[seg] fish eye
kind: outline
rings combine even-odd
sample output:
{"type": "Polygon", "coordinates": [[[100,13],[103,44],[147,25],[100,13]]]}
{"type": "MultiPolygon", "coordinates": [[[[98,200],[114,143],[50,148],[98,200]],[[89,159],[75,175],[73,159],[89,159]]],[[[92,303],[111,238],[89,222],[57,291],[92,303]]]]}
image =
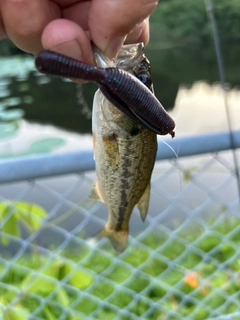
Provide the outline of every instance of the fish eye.
{"type": "Polygon", "coordinates": [[[149,80],[149,76],[145,74],[141,74],[137,75],[138,79],[144,84],[147,85],[149,80]]]}

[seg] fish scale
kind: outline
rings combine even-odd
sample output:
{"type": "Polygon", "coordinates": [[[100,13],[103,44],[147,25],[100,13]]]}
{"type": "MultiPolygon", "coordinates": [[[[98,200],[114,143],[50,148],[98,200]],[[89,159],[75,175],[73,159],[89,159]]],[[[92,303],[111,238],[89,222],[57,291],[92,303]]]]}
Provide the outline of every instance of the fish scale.
{"type": "Polygon", "coordinates": [[[131,71],[129,72],[111,66],[117,66],[99,51],[99,49],[95,48],[95,56],[98,67],[88,65],[80,61],[48,51],[40,52],[36,58],[36,65],[41,72],[53,75],[77,78],[96,82],[100,88],[94,96],[92,121],[94,156],[96,164],[96,183],[90,197],[103,201],[108,207],[108,219],[106,225],[96,236],[101,237],[108,237],[116,250],[122,252],[127,245],[129,222],[134,206],[138,207],[142,220],[145,220],[148,210],[150,194],[150,182],[157,151],[157,134],[170,134],[174,137],[174,122],[155,97],[152,91],[152,83],[150,73],[150,65],[142,51],[143,45],[134,45],[119,53],[121,58],[119,65],[131,71]],[[144,84],[136,78],[143,78],[144,84]],[[128,53],[123,59],[124,53],[128,53]],[[131,52],[137,53],[133,56],[131,52]]]}
{"type": "MultiPolygon", "coordinates": [[[[105,98],[99,89],[94,97],[93,112],[94,156],[95,154],[97,183],[96,189],[99,197],[108,207],[108,220],[106,226],[97,236],[107,236],[111,241],[115,249],[119,251],[123,251],[126,245],[127,241],[129,220],[131,216],[134,206],[138,204],[149,184],[155,160],[157,148],[157,143],[156,134],[134,122],[116,108],[105,98]],[[103,109],[113,113],[118,118],[117,125],[113,131],[109,124],[109,119],[106,119],[103,109]],[[130,132],[136,125],[139,133],[131,137],[130,132]],[[116,132],[120,132],[119,137],[116,132]]],[[[144,220],[147,213],[149,195],[144,205],[145,209],[141,214],[144,220]]]]}

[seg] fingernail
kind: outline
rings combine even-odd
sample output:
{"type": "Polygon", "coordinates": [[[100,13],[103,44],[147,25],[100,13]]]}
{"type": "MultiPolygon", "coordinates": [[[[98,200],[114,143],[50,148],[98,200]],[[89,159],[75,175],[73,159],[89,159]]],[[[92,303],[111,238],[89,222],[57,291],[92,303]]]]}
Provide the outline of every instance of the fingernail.
{"type": "Polygon", "coordinates": [[[66,42],[50,48],[44,48],[47,49],[53,50],[55,51],[62,54],[67,55],[72,58],[77,59],[79,60],[83,58],[82,56],[82,52],[81,48],[79,44],[76,40],[71,40],[73,41],[66,42]]]}
{"type": "Polygon", "coordinates": [[[107,46],[105,50],[103,50],[106,55],[111,59],[115,58],[120,50],[122,46],[125,41],[126,37],[115,37],[107,46]]]}
{"type": "Polygon", "coordinates": [[[138,27],[135,29],[130,33],[128,35],[125,42],[127,43],[125,44],[130,44],[139,42],[139,40],[141,36],[143,31],[142,27],[138,27]]]}

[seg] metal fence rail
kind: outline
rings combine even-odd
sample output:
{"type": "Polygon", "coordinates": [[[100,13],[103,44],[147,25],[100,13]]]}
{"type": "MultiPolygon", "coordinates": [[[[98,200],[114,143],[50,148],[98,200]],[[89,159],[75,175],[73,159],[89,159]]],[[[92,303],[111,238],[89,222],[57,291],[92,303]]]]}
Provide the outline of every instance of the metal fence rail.
{"type": "Polygon", "coordinates": [[[94,163],[91,151],[62,154],[52,154],[5,160],[0,161],[0,251],[0,319],[156,319],[199,319],[240,319],[240,259],[240,214],[237,178],[231,149],[234,148],[238,157],[240,156],[240,131],[235,131],[233,135],[234,147],[229,133],[221,133],[174,139],[166,142],[179,154],[177,160],[172,150],[160,141],[157,158],[152,180],[150,209],[146,220],[143,224],[136,209],[133,213],[130,226],[129,246],[122,254],[117,256],[105,238],[97,242],[92,236],[106,223],[106,207],[102,204],[88,199],[94,177],[94,163]]]}
{"type": "MultiPolygon", "coordinates": [[[[4,161],[0,161],[0,183],[2,183],[44,177],[77,172],[83,172],[95,169],[95,164],[93,158],[93,150],[85,150],[87,151],[76,152],[72,152],[61,154],[52,154],[23,157],[4,161]]],[[[174,158],[209,153],[217,152],[232,149],[240,148],[240,130],[231,133],[229,132],[223,132],[217,133],[183,137],[172,140],[166,140],[165,144],[161,141],[158,142],[158,151],[156,160],[174,159],[174,158]]]]}

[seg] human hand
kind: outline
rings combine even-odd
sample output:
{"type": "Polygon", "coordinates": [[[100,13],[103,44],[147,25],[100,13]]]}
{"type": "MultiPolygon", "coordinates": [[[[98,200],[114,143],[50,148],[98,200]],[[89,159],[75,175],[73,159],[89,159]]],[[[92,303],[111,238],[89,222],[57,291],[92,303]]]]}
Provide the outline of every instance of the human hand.
{"type": "Polygon", "coordinates": [[[83,0],[0,0],[0,40],[8,36],[18,47],[24,51],[35,54],[42,49],[52,50],[64,54],[91,64],[95,64],[92,52],[91,45],[91,40],[110,58],[115,57],[124,42],[129,43],[143,42],[147,44],[149,37],[149,32],[148,17],[154,10],[158,4],[158,0],[93,0],[89,1],[83,0]]]}

